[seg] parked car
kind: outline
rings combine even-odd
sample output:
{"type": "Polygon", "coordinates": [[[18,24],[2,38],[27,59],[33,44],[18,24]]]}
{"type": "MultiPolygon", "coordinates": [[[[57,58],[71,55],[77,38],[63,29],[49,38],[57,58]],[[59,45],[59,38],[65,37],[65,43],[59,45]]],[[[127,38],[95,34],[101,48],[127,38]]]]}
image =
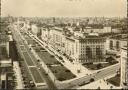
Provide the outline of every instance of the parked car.
{"type": "Polygon", "coordinates": [[[91,77],[90,82],[94,82],[95,81],[93,77],[92,79],[91,77]]]}
{"type": "Polygon", "coordinates": [[[59,56],[59,59],[63,60],[63,58],[59,56]]]}
{"type": "Polygon", "coordinates": [[[54,57],[54,55],[52,55],[49,57],[54,57]]]}

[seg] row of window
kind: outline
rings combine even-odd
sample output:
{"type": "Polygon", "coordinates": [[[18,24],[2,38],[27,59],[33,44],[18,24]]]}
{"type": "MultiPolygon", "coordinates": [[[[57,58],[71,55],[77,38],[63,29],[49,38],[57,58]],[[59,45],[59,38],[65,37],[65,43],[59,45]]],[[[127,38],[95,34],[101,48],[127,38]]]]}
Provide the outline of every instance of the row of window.
{"type": "MultiPolygon", "coordinates": [[[[111,39],[110,44],[109,46],[111,50],[112,49],[114,48],[114,43],[111,39]]],[[[118,41],[116,41],[116,48],[119,49],[120,47],[120,42],[118,41]]]]}
{"type": "Polygon", "coordinates": [[[102,59],[90,59],[87,58],[83,59],[79,59],[80,62],[92,62],[90,61],[96,62],[100,62],[104,60],[102,59]]]}

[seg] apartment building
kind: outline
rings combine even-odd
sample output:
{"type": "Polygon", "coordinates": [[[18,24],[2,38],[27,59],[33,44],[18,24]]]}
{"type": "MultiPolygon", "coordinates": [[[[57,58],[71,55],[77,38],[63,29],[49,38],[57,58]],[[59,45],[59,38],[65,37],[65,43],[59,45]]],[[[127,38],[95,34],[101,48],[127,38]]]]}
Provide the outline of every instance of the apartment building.
{"type": "Polygon", "coordinates": [[[55,28],[57,27],[53,28],[49,30],[44,29],[42,32],[42,39],[49,43],[54,49],[59,51],[60,52],[65,54],[70,57],[74,61],[82,63],[98,62],[102,62],[105,61],[105,57],[104,57],[106,52],[105,50],[106,38],[104,38],[97,35],[99,34],[92,34],[94,33],[86,34],[82,34],[84,35],[83,37],[75,35],[73,35],[73,33],[68,32],[70,31],[65,31],[61,28],[55,28]]]}
{"type": "Polygon", "coordinates": [[[121,46],[122,42],[122,40],[127,38],[127,34],[118,34],[107,38],[106,43],[106,48],[108,52],[112,52],[111,53],[120,55],[121,46]]]}

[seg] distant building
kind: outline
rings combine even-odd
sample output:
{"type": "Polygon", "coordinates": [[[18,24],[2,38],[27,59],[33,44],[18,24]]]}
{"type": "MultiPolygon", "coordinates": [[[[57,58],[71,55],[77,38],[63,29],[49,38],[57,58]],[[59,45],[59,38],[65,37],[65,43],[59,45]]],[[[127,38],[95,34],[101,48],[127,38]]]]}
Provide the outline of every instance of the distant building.
{"type": "Polygon", "coordinates": [[[97,28],[87,27],[83,30],[87,33],[90,33],[92,31],[96,33],[102,34],[103,33],[121,33],[121,30],[119,29],[113,29],[110,27],[97,28]]]}
{"type": "Polygon", "coordinates": [[[127,34],[118,34],[107,38],[106,43],[106,49],[108,53],[110,52],[111,53],[120,55],[121,45],[123,44],[122,41],[127,38],[127,34]]]}
{"type": "Polygon", "coordinates": [[[31,30],[34,35],[37,35],[38,33],[38,27],[34,24],[31,25],[31,30]]]}

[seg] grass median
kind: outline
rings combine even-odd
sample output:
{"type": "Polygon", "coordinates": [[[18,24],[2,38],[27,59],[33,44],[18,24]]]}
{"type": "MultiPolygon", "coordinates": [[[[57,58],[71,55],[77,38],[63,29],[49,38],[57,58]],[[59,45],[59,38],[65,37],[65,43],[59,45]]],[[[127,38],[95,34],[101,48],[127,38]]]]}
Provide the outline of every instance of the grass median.
{"type": "Polygon", "coordinates": [[[44,81],[41,77],[41,76],[36,67],[31,67],[29,68],[31,72],[35,82],[38,83],[44,83],[44,81]]]}

